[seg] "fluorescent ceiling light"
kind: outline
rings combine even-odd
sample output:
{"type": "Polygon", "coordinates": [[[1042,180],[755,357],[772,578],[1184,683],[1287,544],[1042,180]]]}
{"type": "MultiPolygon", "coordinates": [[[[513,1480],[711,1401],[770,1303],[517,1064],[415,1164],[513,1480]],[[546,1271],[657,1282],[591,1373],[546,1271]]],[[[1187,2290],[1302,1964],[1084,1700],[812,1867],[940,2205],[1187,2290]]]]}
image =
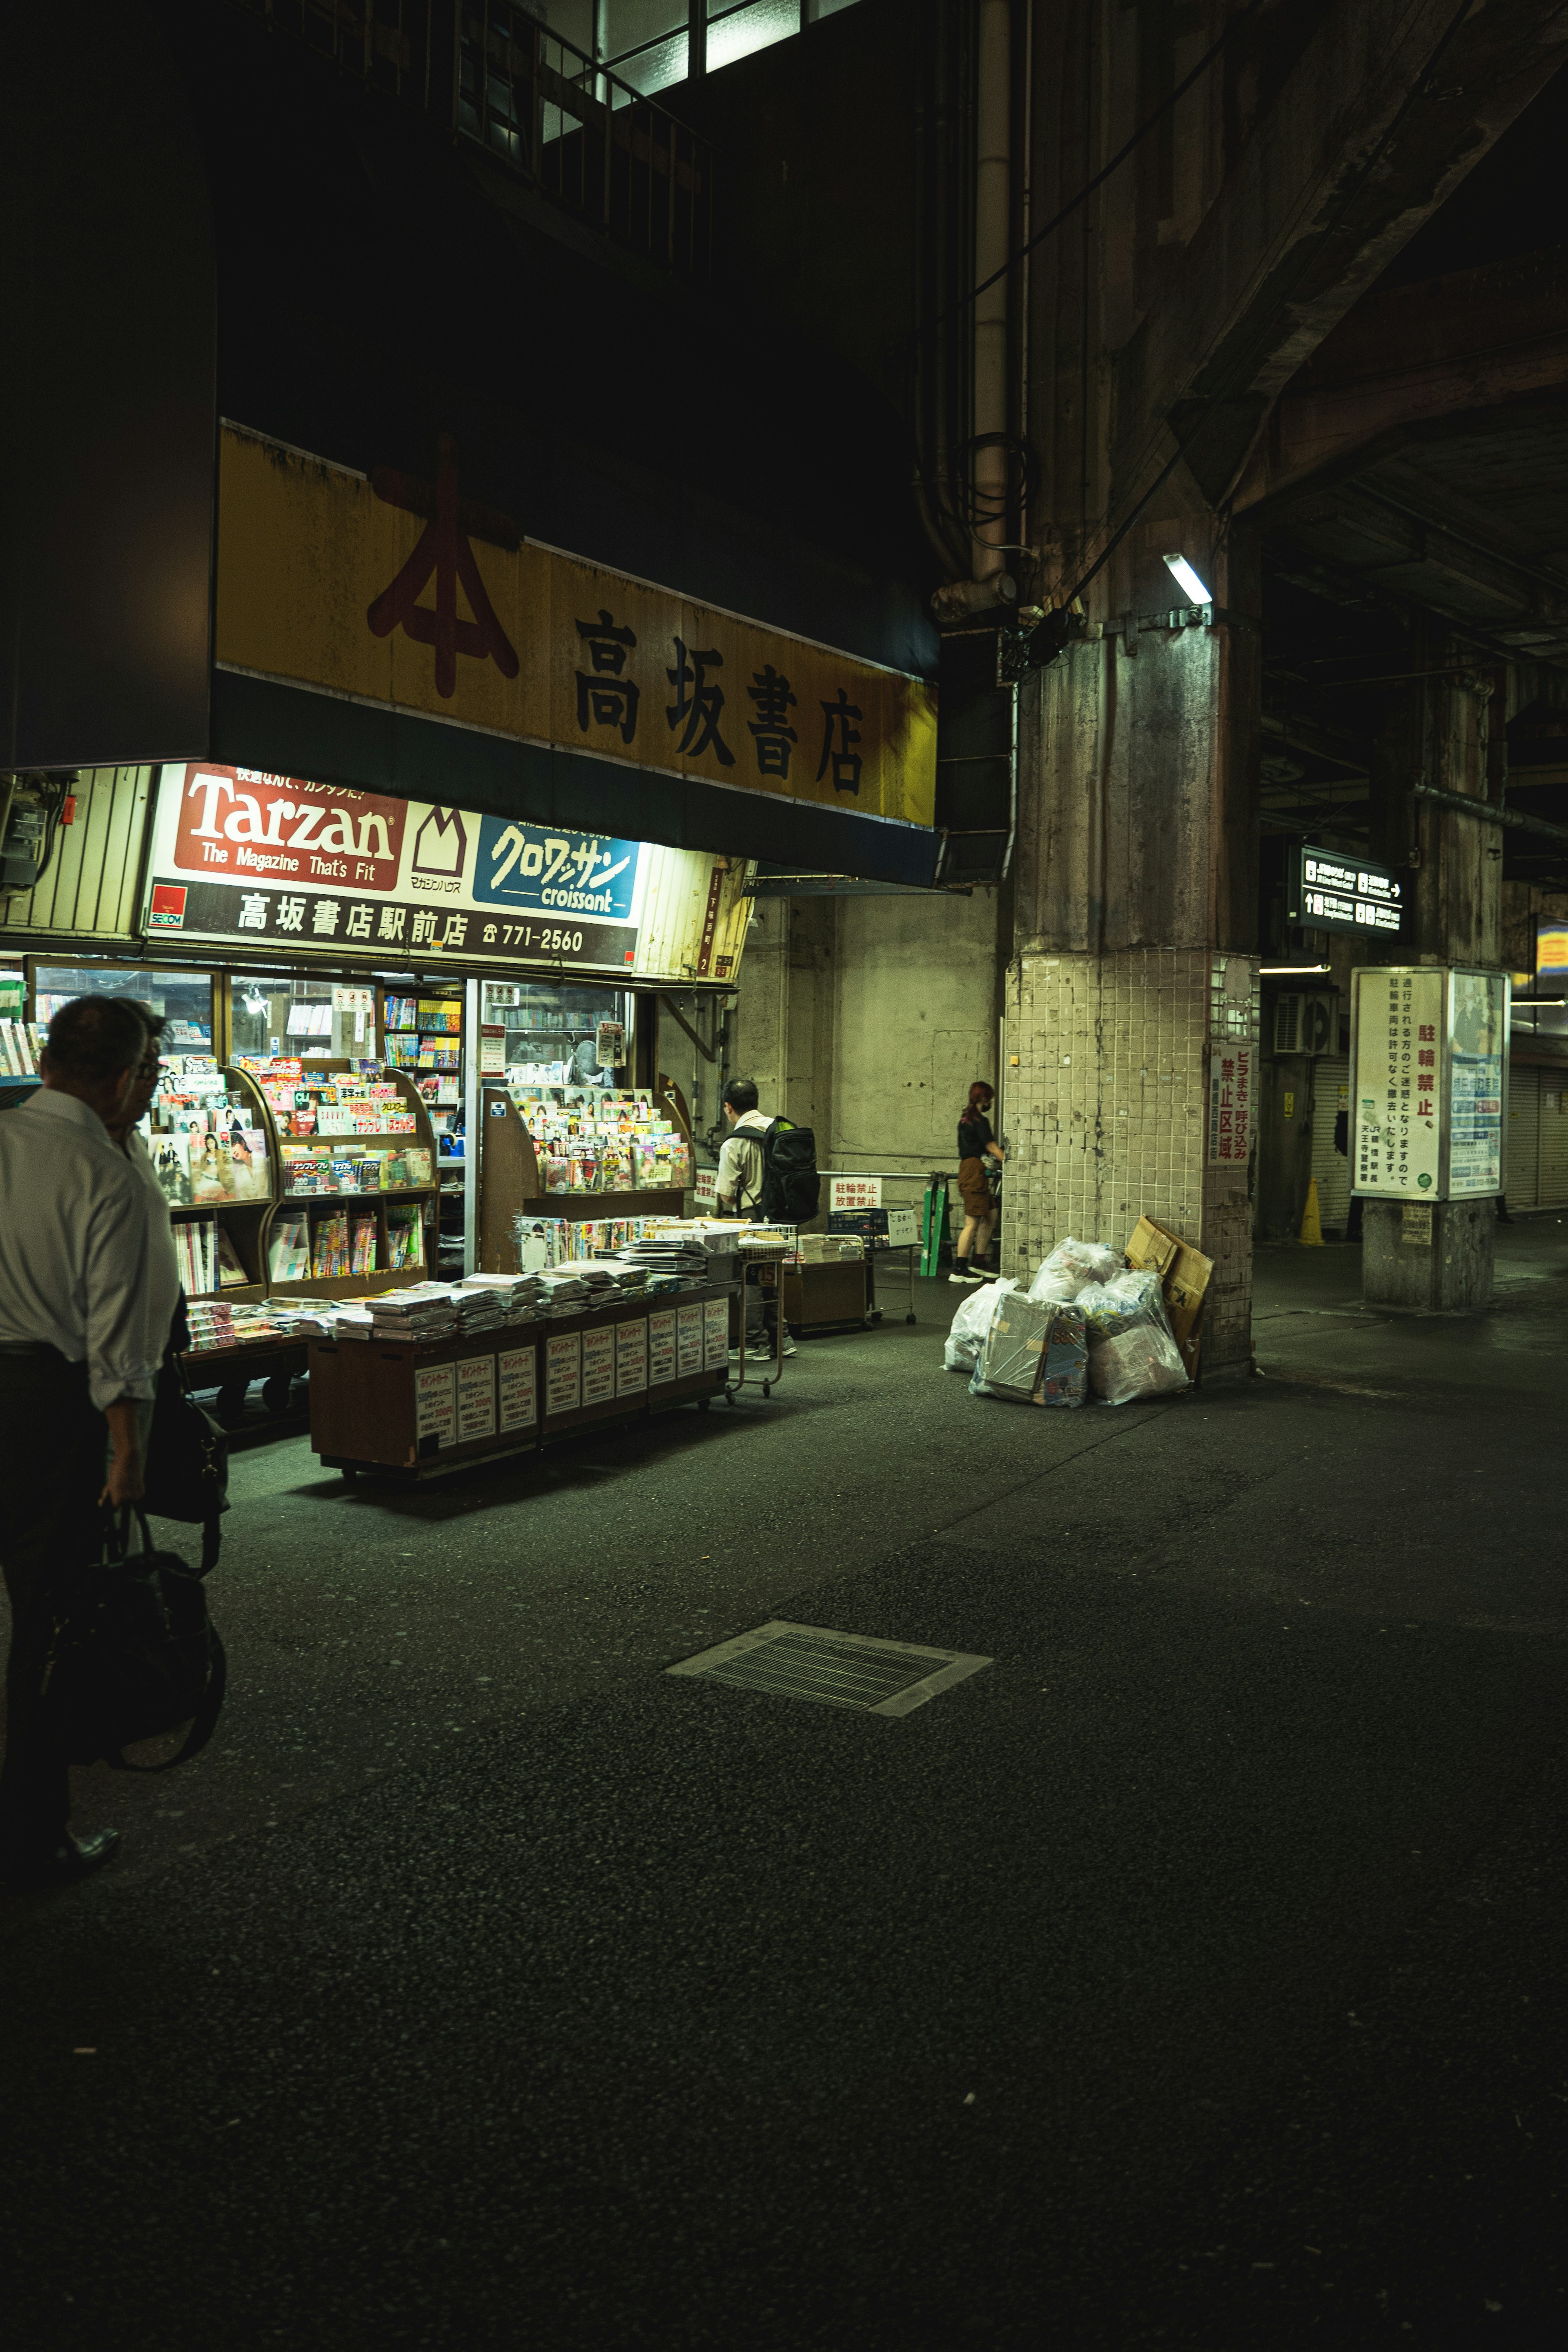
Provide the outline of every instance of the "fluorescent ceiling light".
{"type": "Polygon", "coordinates": [[[1163,560],[1177,583],[1189,596],[1194,604],[1207,604],[1212,601],[1210,590],[1183,555],[1177,552],[1166,554],[1163,560]]]}
{"type": "Polygon", "coordinates": [[[1300,974],[1321,975],[1329,973],[1332,968],[1328,962],[1297,966],[1259,966],[1260,976],[1276,976],[1300,974]]]}

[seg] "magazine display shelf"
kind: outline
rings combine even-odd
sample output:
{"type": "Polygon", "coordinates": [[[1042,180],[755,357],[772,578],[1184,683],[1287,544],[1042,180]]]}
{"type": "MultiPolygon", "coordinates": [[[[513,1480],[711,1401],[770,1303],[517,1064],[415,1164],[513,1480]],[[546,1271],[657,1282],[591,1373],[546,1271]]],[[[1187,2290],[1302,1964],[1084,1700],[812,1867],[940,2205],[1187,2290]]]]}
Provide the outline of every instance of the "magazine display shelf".
{"type": "MultiPolygon", "coordinates": [[[[520,1216],[586,1222],[682,1216],[687,1192],[680,1187],[554,1192],[546,1189],[537,1146],[506,1082],[497,1078],[482,1082],[479,1123],[479,1270],[485,1273],[516,1273],[518,1266],[515,1219],[520,1216]]],[[[693,1165],[689,1125],[679,1091],[662,1077],[653,1098],[685,1140],[688,1164],[693,1165]]]]}
{"type": "MultiPolygon", "coordinates": [[[[251,1131],[260,1130],[266,1141],[268,1163],[266,1190],[256,1197],[240,1200],[195,1201],[170,1204],[171,1222],[177,1227],[205,1222],[215,1223],[243,1266],[247,1278],[243,1284],[221,1284],[187,1293],[192,1300],[217,1300],[236,1307],[256,1305],[267,1297],[265,1239],[277,1192],[279,1171],[276,1135],[260,1092],[247,1072],[225,1067],[220,1074],[226,1087],[246,1097],[246,1124],[251,1131]]],[[[235,1349],[191,1351],[193,1360],[199,1356],[205,1361],[211,1353],[235,1354],[235,1349]]],[[[161,1135],[154,1131],[149,1147],[155,1159],[161,1135]]]]}
{"type": "MultiPolygon", "coordinates": [[[[388,1066],[378,1070],[377,1080],[396,1085],[402,1111],[414,1113],[416,1124],[413,1133],[331,1136],[315,1139],[324,1150],[336,1142],[363,1151],[375,1147],[388,1152],[412,1145],[427,1151],[432,1174],[428,1181],[363,1192],[289,1192],[287,1189],[287,1165],[282,1155],[285,1141],[293,1147],[311,1139],[281,1136],[272,1107],[256,1087],[265,1117],[275,1176],[273,1202],[264,1234],[263,1272],[270,1263],[272,1246],[282,1221],[303,1213],[310,1233],[321,1216],[345,1210],[353,1214],[374,1210],[376,1217],[376,1268],[314,1278],[309,1275],[272,1279],[258,1296],[331,1299],[364,1296],[429,1279],[430,1220],[425,1205],[437,1200],[439,1181],[438,1151],[426,1107],[408,1072],[388,1066]],[[399,1203],[420,1206],[421,1255],[418,1264],[392,1268],[385,1262],[389,1255],[387,1208],[399,1203]]],[[[309,1076],[329,1078],[350,1070],[347,1061],[311,1063],[309,1076]]]]}
{"type": "Polygon", "coordinates": [[[634,1422],[689,1402],[704,1412],[729,1383],[728,1342],[738,1284],[719,1282],[558,1318],[429,1342],[386,1339],[310,1339],[310,1443],[323,1467],[339,1470],[351,1484],[363,1471],[417,1484],[487,1461],[522,1454],[604,1422],[634,1422]]]}

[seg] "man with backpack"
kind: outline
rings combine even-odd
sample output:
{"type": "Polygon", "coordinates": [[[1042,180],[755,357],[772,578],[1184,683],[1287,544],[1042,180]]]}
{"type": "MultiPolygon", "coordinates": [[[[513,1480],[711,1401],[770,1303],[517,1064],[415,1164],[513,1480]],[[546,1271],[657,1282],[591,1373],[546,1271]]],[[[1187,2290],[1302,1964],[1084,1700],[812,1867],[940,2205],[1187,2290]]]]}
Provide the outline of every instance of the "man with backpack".
{"type": "MultiPolygon", "coordinates": [[[[801,1223],[816,1214],[820,1192],[812,1130],[759,1111],[757,1085],[750,1079],[735,1078],[727,1083],[722,1097],[723,1116],[730,1130],[721,1149],[716,1186],[718,1205],[721,1214],[801,1223]]],[[[748,1284],[745,1295],[747,1346],[761,1349],[766,1345],[764,1309],[760,1289],[748,1284]]],[[[794,1343],[785,1337],[783,1354],[795,1353],[794,1343]]]]}

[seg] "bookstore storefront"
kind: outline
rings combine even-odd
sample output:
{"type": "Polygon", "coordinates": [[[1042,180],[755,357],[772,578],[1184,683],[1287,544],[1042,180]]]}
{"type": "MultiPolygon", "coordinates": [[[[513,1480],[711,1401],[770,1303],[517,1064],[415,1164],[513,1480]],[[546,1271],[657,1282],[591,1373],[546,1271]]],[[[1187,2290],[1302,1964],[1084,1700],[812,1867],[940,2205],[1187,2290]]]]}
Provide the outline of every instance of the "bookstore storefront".
{"type": "Polygon", "coordinates": [[[660,1078],[657,1009],[660,989],[732,986],[750,908],[744,866],[727,859],[386,799],[291,779],[191,763],[149,772],[142,878],[133,936],[92,939],[81,923],[83,877],[104,861],[100,830],[118,795],[84,779],[80,813],[30,905],[8,908],[0,956],[36,1042],[58,1006],[88,990],[142,999],[163,1020],[163,1081],[152,1113],[149,1145],[176,1217],[189,1295],[237,1310],[477,1269],[482,1228],[496,1232],[497,1272],[516,1266],[519,1225],[595,1221],[680,1211],[692,1174],[689,1121],[679,1088],[660,1078]],[[494,1121],[488,1213],[481,1213],[485,1096],[532,1147],[520,1158],[494,1121]]]}

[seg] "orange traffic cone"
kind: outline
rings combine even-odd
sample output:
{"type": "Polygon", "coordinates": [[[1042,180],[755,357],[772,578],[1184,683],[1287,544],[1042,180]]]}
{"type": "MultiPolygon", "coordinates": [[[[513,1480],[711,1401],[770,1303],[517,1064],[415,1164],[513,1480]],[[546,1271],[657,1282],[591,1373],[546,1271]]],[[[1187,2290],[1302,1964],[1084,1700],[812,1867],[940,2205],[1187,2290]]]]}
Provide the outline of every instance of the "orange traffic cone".
{"type": "Polygon", "coordinates": [[[1300,1241],[1302,1245],[1323,1246],[1317,1183],[1315,1180],[1310,1180],[1300,1233],[1300,1241]]]}

